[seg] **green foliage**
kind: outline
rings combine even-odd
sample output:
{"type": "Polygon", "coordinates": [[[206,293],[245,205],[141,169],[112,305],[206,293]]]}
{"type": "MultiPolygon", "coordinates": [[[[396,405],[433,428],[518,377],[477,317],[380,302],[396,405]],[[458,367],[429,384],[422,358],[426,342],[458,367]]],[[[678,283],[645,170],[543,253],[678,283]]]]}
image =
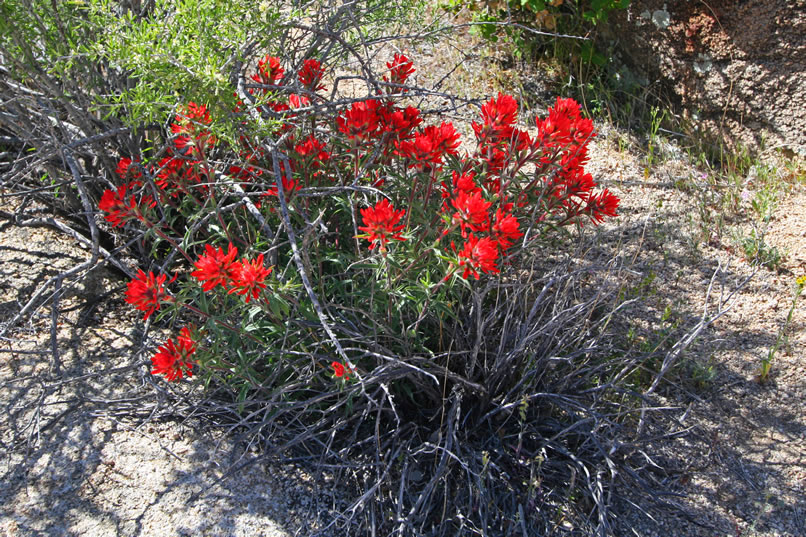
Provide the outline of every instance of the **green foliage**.
{"type": "Polygon", "coordinates": [[[97,40],[82,47],[85,52],[121,76],[130,79],[129,87],[118,94],[103,96],[106,113],[121,114],[131,125],[148,124],[160,121],[180,102],[216,103],[231,110],[235,104],[230,73],[246,60],[244,44],[248,43],[261,50],[277,45],[279,8],[269,3],[250,0],[166,0],[159,2],[144,16],[127,11],[119,15],[118,2],[107,0],[88,0],[87,7],[91,24],[104,30],[97,40]]]}
{"type": "Polygon", "coordinates": [[[747,235],[737,232],[734,237],[734,242],[747,261],[764,266],[776,271],[780,266],[784,257],[777,247],[770,245],[766,242],[764,233],[753,227],[747,235]]]}
{"type": "Polygon", "coordinates": [[[799,298],[806,286],[806,275],[796,278],[794,289],[792,302],[783,326],[780,328],[775,342],[766,355],[762,360],[757,372],[756,380],[761,383],[765,382],[768,380],[774,358],[779,349],[786,339],[786,333],[793,318],[795,309],[799,298]]]}

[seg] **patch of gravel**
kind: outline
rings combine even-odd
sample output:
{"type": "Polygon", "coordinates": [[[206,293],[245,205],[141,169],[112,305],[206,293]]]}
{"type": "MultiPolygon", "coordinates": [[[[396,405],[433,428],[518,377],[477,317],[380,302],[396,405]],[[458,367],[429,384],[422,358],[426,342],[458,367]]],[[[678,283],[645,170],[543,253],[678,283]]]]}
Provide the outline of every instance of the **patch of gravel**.
{"type": "Polygon", "coordinates": [[[660,391],[660,402],[674,408],[679,425],[691,429],[684,437],[657,443],[648,455],[659,465],[657,482],[677,495],[667,498],[667,508],[659,508],[639,492],[628,498],[648,511],[654,520],[635,511],[620,521],[619,535],[711,537],[717,535],[769,537],[795,537],[806,535],[806,418],[802,412],[806,399],[806,309],[801,296],[781,347],[775,355],[769,380],[760,384],[756,378],[762,358],[766,357],[784,326],[792,303],[795,279],[806,273],[803,256],[806,249],[806,188],[796,186],[776,211],[765,239],[787,253],[778,271],[762,267],[757,272],[734,245],[730,231],[752,215],[725,215],[725,229],[712,228],[709,242],[702,243],[702,197],[682,186],[695,182],[701,174],[681,157],[669,156],[646,177],[640,151],[618,151],[616,140],[625,133],[604,132],[594,145],[590,169],[596,178],[622,196],[621,216],[609,232],[622,235],[623,255],[635,255],[635,268],[647,284],[643,291],[645,298],[633,313],[636,342],[654,342],[674,325],[679,333],[696,324],[706,305],[707,289],[718,267],[707,309],[712,316],[724,301],[727,312],[706,329],[669,374],[669,382],[660,391]]]}
{"type": "MultiPolygon", "coordinates": [[[[142,321],[122,300],[121,280],[102,270],[90,278],[91,285],[65,286],[57,319],[57,358],[51,345],[51,310],[48,305],[34,313],[30,321],[6,335],[0,345],[0,537],[43,535],[62,536],[209,535],[284,537],[309,534],[334,516],[336,505],[327,482],[299,468],[265,468],[255,455],[232,443],[227,435],[204,430],[196,424],[174,421],[150,422],[144,409],[153,408],[159,395],[148,383],[148,369],[142,362],[142,321]],[[97,300],[98,294],[112,290],[111,298],[97,300]]],[[[44,280],[89,258],[88,254],[50,230],[5,226],[0,233],[1,278],[0,299],[0,323],[6,323],[44,280]]]]}

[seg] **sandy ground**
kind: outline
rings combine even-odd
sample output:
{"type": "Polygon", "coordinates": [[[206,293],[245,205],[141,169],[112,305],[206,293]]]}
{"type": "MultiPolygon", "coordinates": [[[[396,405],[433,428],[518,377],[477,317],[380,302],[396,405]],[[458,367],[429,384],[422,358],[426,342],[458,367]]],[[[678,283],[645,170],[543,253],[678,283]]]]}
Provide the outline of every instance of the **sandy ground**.
{"type": "MultiPolygon", "coordinates": [[[[308,535],[334,507],[327,503],[327,483],[317,481],[300,469],[264,468],[251,453],[235,448],[225,434],[200,429],[199,423],[149,420],[149,413],[163,415],[170,410],[151,386],[147,367],[142,362],[143,335],[141,319],[122,303],[121,282],[104,272],[93,276],[91,285],[65,288],[57,319],[56,357],[50,342],[51,307],[45,306],[0,342],[0,534],[4,537],[36,535],[68,536],[157,535],[207,535],[268,536],[308,535]],[[96,300],[98,294],[117,289],[108,299],[96,300]]],[[[88,258],[88,254],[50,230],[5,226],[0,233],[1,266],[0,319],[5,322],[28,298],[36,286],[57,273],[88,258]]]]}

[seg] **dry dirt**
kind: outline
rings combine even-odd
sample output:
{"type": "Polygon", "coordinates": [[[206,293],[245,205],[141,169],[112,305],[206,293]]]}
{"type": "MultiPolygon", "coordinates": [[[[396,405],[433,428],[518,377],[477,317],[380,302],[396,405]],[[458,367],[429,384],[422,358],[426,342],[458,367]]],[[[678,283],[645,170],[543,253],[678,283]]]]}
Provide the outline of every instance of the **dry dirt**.
{"type": "MultiPolygon", "coordinates": [[[[673,383],[661,392],[663,402],[676,408],[680,426],[692,428],[685,437],[658,445],[650,456],[663,468],[661,482],[682,496],[668,500],[684,510],[675,517],[667,510],[649,509],[657,523],[644,516],[631,516],[622,522],[622,535],[659,536],[806,536],[806,420],[802,411],[806,395],[806,308],[802,299],[796,306],[783,343],[774,357],[769,381],[762,384],[755,380],[761,360],[768,355],[786,321],[792,302],[796,277],[806,274],[806,190],[801,186],[793,190],[776,211],[766,235],[767,242],[787,252],[779,270],[754,269],[728,231],[719,234],[715,228],[709,242],[697,244],[702,235],[699,220],[701,202],[693,191],[685,192],[675,186],[698,180],[699,172],[682,160],[671,159],[655,169],[645,182],[640,174],[645,164],[633,154],[611,153],[601,141],[592,166],[604,178],[622,178],[610,184],[624,199],[618,226],[608,232],[624,235],[624,252],[635,252],[634,229],[641,229],[642,243],[636,259],[641,277],[653,276],[643,303],[635,312],[636,342],[655,342],[670,326],[691,327],[701,318],[710,282],[714,282],[708,306],[710,315],[716,314],[722,301],[727,312],[702,333],[698,341],[679,361],[679,366],[669,377],[673,383]]],[[[746,220],[741,215],[727,219],[726,229],[746,220]]],[[[641,505],[640,493],[630,499],[641,505]]],[[[748,203],[739,212],[750,211],[748,203]]]]}
{"type": "Polygon", "coordinates": [[[695,2],[687,0],[633,0],[628,10],[615,10],[608,26],[611,41],[618,46],[637,74],[645,76],[644,84],[661,85],[690,115],[693,125],[722,138],[729,144],[742,144],[753,148],[783,146],[806,156],[806,88],[803,83],[806,62],[806,0],[712,0],[695,2]]]}
{"type": "MultiPolygon", "coordinates": [[[[224,535],[273,537],[310,534],[331,511],[326,488],[314,487],[315,480],[301,469],[266,468],[254,463],[254,455],[232,446],[227,436],[179,421],[148,421],[150,412],[163,415],[159,392],[154,391],[141,352],[146,344],[153,345],[152,337],[144,338],[141,318],[122,303],[121,281],[100,269],[90,277],[91,285],[67,286],[58,304],[56,355],[51,340],[52,307],[46,305],[35,312],[29,321],[5,336],[0,345],[0,536],[224,535]],[[236,463],[240,469],[227,479],[218,481],[236,463]],[[105,299],[97,296],[112,291],[105,299]]],[[[0,319],[5,323],[28,299],[35,288],[50,277],[89,258],[89,254],[51,230],[3,226],[0,234],[1,276],[0,319]]]]}

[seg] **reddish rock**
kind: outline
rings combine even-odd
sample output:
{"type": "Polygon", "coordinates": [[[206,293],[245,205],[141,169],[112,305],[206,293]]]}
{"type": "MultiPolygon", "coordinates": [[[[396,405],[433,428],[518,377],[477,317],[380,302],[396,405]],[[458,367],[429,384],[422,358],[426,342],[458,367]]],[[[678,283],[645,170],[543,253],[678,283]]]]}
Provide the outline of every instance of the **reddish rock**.
{"type": "Polygon", "coordinates": [[[612,13],[610,29],[617,38],[628,64],[651,82],[658,81],[679,104],[685,116],[709,133],[723,136],[730,145],[738,143],[757,149],[762,147],[784,146],[806,155],[806,0],[713,0],[705,1],[657,0],[633,0],[628,10],[612,13]]]}

